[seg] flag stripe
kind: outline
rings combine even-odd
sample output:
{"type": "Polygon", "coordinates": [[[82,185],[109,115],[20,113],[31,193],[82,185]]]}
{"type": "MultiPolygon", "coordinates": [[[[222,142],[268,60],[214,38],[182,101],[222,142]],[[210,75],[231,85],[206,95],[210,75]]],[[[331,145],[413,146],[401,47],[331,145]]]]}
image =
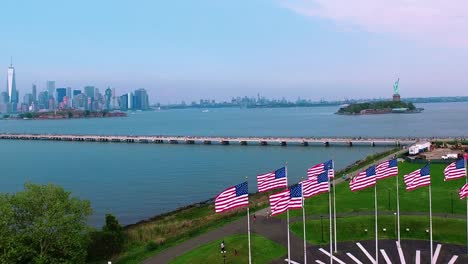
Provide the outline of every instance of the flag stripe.
{"type": "Polygon", "coordinates": [[[215,213],[219,213],[233,209],[239,207],[245,206],[249,204],[248,197],[247,186],[247,182],[228,188],[217,196],[215,199],[215,213]]]}
{"type": "Polygon", "coordinates": [[[468,183],[467,183],[460,189],[459,194],[459,198],[462,199],[468,197],[468,183]]]}
{"type": "Polygon", "coordinates": [[[257,176],[257,180],[258,190],[260,192],[264,192],[275,189],[279,188],[283,188],[287,187],[287,180],[285,168],[284,167],[274,171],[263,174],[257,176]]]}
{"type": "Polygon", "coordinates": [[[306,180],[302,181],[302,187],[304,198],[309,198],[317,195],[322,193],[329,192],[329,189],[328,174],[324,175],[318,176],[314,176],[306,180]]]}
{"type": "Polygon", "coordinates": [[[269,200],[270,200],[271,214],[273,216],[280,214],[286,211],[287,211],[290,197],[290,190],[288,189],[278,193],[270,195],[269,200]]]}
{"type": "Polygon", "coordinates": [[[466,170],[464,162],[466,162],[462,159],[459,160],[454,162],[448,165],[444,170],[444,181],[456,179],[464,177],[466,177],[466,170]]]}
{"type": "Polygon", "coordinates": [[[430,176],[430,169],[429,165],[427,165],[422,168],[408,174],[404,176],[404,181],[406,186],[406,190],[409,191],[416,189],[420,187],[427,186],[431,185],[430,176]]]}
{"type": "Polygon", "coordinates": [[[352,192],[357,191],[376,185],[376,179],[375,168],[376,167],[372,166],[366,170],[361,172],[351,180],[350,184],[350,188],[352,192]]]}
{"type": "Polygon", "coordinates": [[[328,175],[330,178],[334,178],[334,171],[333,162],[334,161],[330,160],[323,163],[317,164],[307,170],[308,179],[314,176],[316,176],[328,170],[328,175]]]}
{"type": "Polygon", "coordinates": [[[376,166],[376,174],[377,180],[378,180],[390,177],[397,176],[398,174],[398,168],[397,163],[395,159],[391,160],[387,160],[381,163],[376,166]]]}

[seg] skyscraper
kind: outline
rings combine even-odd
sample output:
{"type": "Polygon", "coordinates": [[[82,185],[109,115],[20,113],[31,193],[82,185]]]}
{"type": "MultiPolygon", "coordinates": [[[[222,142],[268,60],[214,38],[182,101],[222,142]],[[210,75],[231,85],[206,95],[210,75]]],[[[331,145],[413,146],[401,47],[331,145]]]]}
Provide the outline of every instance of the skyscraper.
{"type": "Polygon", "coordinates": [[[110,104],[111,106],[112,90],[110,88],[109,86],[105,91],[105,106],[106,110],[110,110],[111,108],[110,104]]]}
{"type": "Polygon", "coordinates": [[[10,101],[9,100],[8,92],[1,92],[0,95],[0,104],[6,104],[10,101]]]}
{"type": "Polygon", "coordinates": [[[93,86],[85,86],[84,88],[84,92],[87,97],[94,99],[95,95],[95,87],[93,86]]]}
{"type": "Polygon", "coordinates": [[[39,92],[38,97],[38,109],[48,109],[48,102],[49,96],[47,91],[41,91],[43,92],[39,92]]]}
{"type": "Polygon", "coordinates": [[[58,88],[56,89],[57,95],[57,101],[59,104],[62,103],[64,98],[67,94],[65,93],[67,93],[67,89],[65,88],[58,88]]]}
{"type": "Polygon", "coordinates": [[[78,95],[81,94],[81,90],[73,90],[73,98],[78,95]]]}
{"type": "Polygon", "coordinates": [[[33,95],[30,93],[26,93],[23,98],[23,103],[29,107],[33,102],[33,95]]]}
{"type": "Polygon", "coordinates": [[[35,84],[32,84],[32,90],[33,102],[36,102],[37,100],[37,88],[35,84]]]}
{"type": "Polygon", "coordinates": [[[113,101],[112,105],[112,109],[116,109],[116,93],[115,88],[112,88],[112,101],[113,101]]]}
{"type": "Polygon", "coordinates": [[[14,103],[18,103],[18,99],[17,97],[18,95],[16,91],[16,85],[15,70],[13,66],[12,65],[12,61],[9,68],[8,66],[7,75],[7,90],[9,98],[9,102],[14,103]]]}
{"type": "Polygon", "coordinates": [[[125,94],[119,97],[119,102],[120,110],[125,111],[129,110],[128,109],[128,95],[130,94],[125,94]]]}
{"type": "Polygon", "coordinates": [[[128,93],[127,96],[127,106],[128,110],[132,110],[134,106],[134,97],[133,93],[128,93]]]}
{"type": "Polygon", "coordinates": [[[55,87],[55,81],[47,81],[46,83],[46,87],[48,92],[49,98],[54,97],[55,87]]]}
{"type": "Polygon", "coordinates": [[[138,110],[148,110],[149,108],[149,101],[147,93],[145,89],[137,89],[134,93],[134,102],[133,109],[138,110]]]}

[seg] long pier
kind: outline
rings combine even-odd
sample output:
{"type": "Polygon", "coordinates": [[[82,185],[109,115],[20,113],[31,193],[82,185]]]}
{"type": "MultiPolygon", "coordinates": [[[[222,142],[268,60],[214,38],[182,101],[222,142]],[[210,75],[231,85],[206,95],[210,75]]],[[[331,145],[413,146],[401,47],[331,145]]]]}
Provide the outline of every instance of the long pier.
{"type": "Polygon", "coordinates": [[[407,138],[374,138],[352,137],[233,137],[211,136],[184,136],[144,135],[135,136],[131,135],[84,135],[62,134],[28,134],[0,133],[0,139],[11,140],[37,140],[60,141],[74,141],[97,142],[130,143],[185,144],[200,144],[209,145],[213,144],[228,145],[258,145],[265,146],[270,145],[285,146],[289,145],[310,146],[350,146],[401,146],[410,145],[420,140],[425,140],[427,139],[407,138]]]}

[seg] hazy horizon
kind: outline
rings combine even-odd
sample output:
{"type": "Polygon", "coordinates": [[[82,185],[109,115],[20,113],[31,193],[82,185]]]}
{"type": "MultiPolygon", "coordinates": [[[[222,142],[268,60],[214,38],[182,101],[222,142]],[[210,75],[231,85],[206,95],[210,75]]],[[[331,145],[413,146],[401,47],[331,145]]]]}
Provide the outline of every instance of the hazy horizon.
{"type": "Polygon", "coordinates": [[[59,1],[11,1],[1,4],[4,9],[0,21],[4,26],[0,31],[5,41],[0,42],[0,91],[6,90],[6,77],[11,55],[16,72],[16,80],[21,99],[24,94],[30,92],[34,82],[42,92],[47,80],[56,80],[56,87],[69,87],[80,89],[87,85],[94,85],[102,91],[109,86],[116,89],[119,94],[139,88],[147,89],[152,103],[169,103],[202,99],[228,100],[232,97],[261,95],[271,98],[334,100],[365,98],[391,98],[393,82],[399,77],[401,97],[466,96],[468,85],[468,36],[468,4],[460,0],[455,0],[448,5],[435,0],[412,2],[397,0],[388,5],[383,1],[359,0],[351,2],[342,0],[293,0],[219,1],[209,0],[192,2],[176,1],[156,3],[152,1],[83,1],[71,3],[59,1]]]}

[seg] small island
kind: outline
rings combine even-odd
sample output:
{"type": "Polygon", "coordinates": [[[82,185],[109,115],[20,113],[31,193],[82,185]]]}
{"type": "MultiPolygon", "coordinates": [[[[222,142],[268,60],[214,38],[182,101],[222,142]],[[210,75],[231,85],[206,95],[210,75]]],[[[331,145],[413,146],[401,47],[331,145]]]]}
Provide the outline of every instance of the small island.
{"type": "Polygon", "coordinates": [[[425,109],[421,108],[416,108],[413,103],[409,102],[404,102],[400,100],[399,87],[399,78],[394,85],[394,91],[393,100],[389,101],[382,101],[372,102],[358,103],[346,105],[342,106],[335,114],[348,115],[354,115],[377,114],[400,113],[420,113],[425,109]]]}
{"type": "Polygon", "coordinates": [[[4,114],[3,118],[14,119],[22,119],[26,120],[31,119],[45,120],[56,119],[67,119],[90,118],[97,118],[120,117],[126,117],[128,114],[121,112],[99,111],[77,110],[56,110],[58,111],[37,112],[33,112],[21,113],[15,116],[5,115],[4,114]]]}
{"type": "Polygon", "coordinates": [[[379,102],[363,103],[351,104],[340,108],[336,114],[349,115],[375,114],[398,113],[419,113],[424,109],[420,108],[416,108],[413,103],[409,102],[409,103],[398,101],[400,102],[390,101],[377,101],[379,102]]]}

